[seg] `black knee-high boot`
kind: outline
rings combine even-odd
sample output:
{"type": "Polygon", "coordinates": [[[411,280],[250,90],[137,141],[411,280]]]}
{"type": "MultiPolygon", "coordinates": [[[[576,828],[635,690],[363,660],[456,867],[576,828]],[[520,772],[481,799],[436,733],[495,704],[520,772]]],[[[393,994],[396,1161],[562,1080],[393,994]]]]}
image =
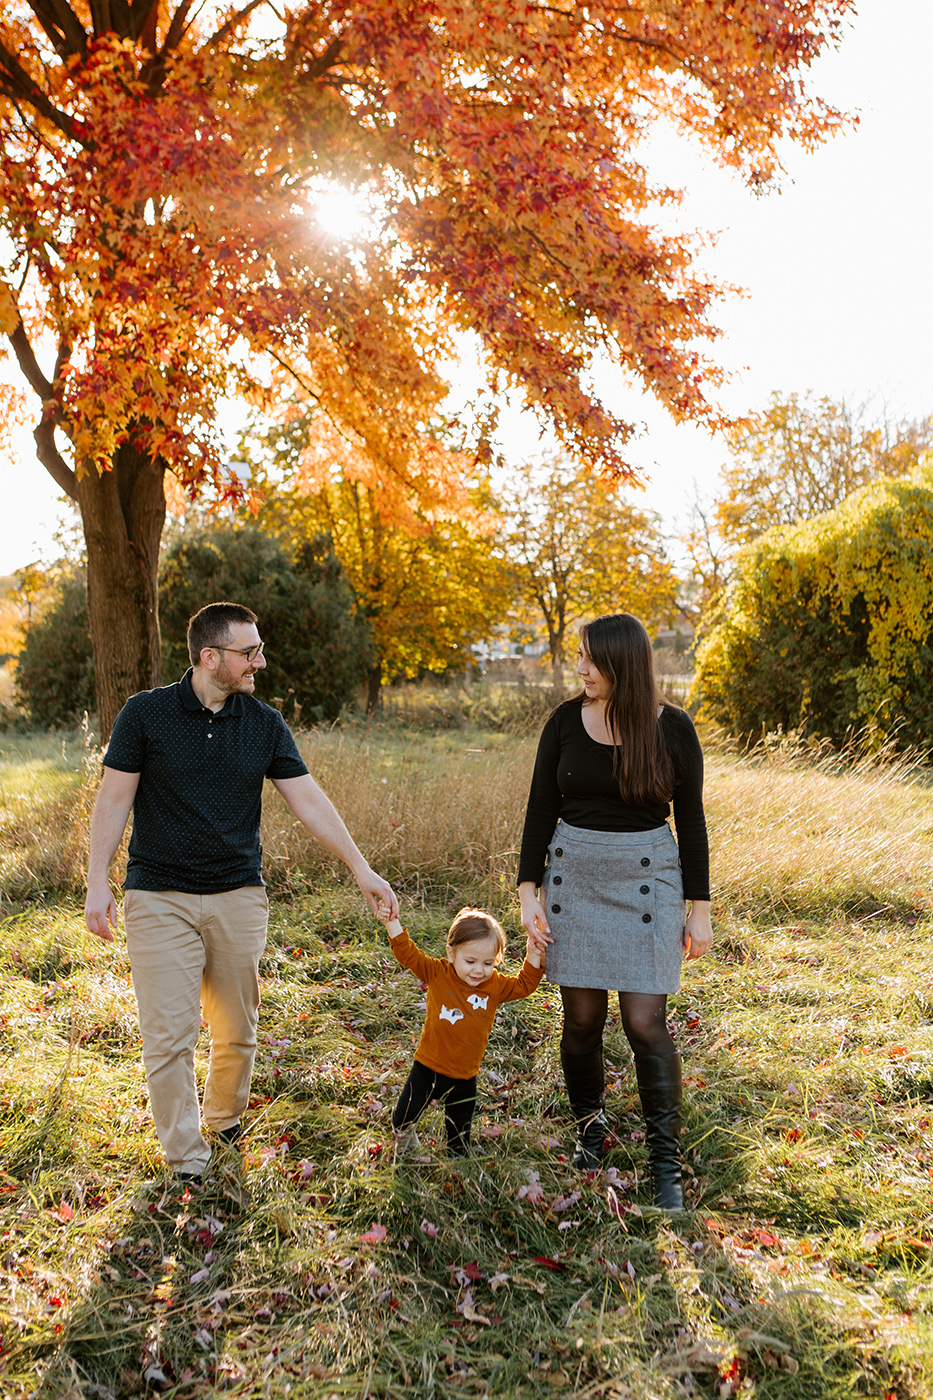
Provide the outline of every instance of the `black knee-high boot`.
{"type": "Polygon", "coordinates": [[[604,1112],[604,1076],[602,1047],[593,1050],[577,1053],[561,1049],[561,1061],[572,1112],[577,1128],[577,1143],[571,1159],[574,1166],[594,1170],[600,1166],[604,1153],[604,1141],[607,1124],[604,1112]]]}
{"type": "Polygon", "coordinates": [[[684,1205],[681,1160],[679,1144],[682,1106],[682,1071],[680,1054],[676,1052],[663,1055],[635,1055],[636,1076],[645,1123],[653,1190],[653,1204],[667,1211],[683,1211],[684,1205]]]}

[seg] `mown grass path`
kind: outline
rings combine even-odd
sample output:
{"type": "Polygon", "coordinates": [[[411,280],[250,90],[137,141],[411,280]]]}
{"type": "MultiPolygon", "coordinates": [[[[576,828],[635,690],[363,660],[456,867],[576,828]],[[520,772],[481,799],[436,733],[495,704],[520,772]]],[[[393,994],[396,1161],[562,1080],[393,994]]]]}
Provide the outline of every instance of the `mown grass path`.
{"type": "MultiPolygon", "coordinates": [[[[0,1009],[0,1393],[4,1397],[375,1397],[488,1396],[852,1398],[926,1400],[933,1392],[933,1017],[927,789],[909,775],[762,768],[724,759],[711,762],[711,813],[721,852],[716,949],[689,972],[671,1010],[687,1076],[686,1150],[693,1212],[672,1221],[646,1210],[645,1153],[629,1058],[616,1020],[607,1039],[613,1143],[605,1172],[585,1176],[569,1168],[570,1129],[558,1077],[559,1003],[550,987],[501,1011],[483,1068],[475,1157],[453,1165],[436,1142],[440,1119],[425,1119],[422,1160],[394,1161],[388,1118],[421,1025],[419,984],[395,966],[379,928],[349,891],[319,874],[276,899],[263,977],[261,1040],[245,1151],[223,1160],[204,1191],[180,1192],[165,1177],[148,1118],[133,999],[124,952],[91,943],[74,901],[38,891],[0,927],[4,979],[0,1009]],[[837,856],[827,879],[827,824],[837,856]]],[[[460,891],[449,873],[444,904],[430,903],[422,875],[404,913],[414,936],[436,951],[453,905],[482,893],[476,869],[460,891]]],[[[484,894],[503,914],[519,954],[515,909],[495,870],[484,894]]]]}

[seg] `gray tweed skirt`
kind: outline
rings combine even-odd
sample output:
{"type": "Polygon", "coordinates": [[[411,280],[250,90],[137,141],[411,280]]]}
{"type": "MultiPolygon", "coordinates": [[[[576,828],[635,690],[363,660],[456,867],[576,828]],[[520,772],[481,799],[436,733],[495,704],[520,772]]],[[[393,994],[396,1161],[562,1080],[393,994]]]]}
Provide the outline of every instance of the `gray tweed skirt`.
{"type": "Polygon", "coordinates": [[[669,825],[643,832],[608,832],[577,828],[559,820],[550,844],[541,895],[554,941],[546,952],[546,975],[550,982],[564,986],[662,994],[676,992],[680,985],[685,907],[677,844],[669,825]]]}

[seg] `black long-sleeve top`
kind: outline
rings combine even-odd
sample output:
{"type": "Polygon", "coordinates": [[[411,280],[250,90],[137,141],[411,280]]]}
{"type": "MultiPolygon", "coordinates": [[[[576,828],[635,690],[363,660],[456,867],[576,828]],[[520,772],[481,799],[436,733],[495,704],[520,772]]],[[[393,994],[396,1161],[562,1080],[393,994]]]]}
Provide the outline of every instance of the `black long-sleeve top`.
{"type": "MultiPolygon", "coordinates": [[[[582,697],[560,704],[546,723],[539,742],[525,820],[519,865],[518,884],[528,881],[541,886],[548,849],[558,818],[575,827],[605,831],[634,832],[655,829],[663,825],[670,814],[670,804],[662,801],[642,807],[626,804],[612,771],[613,746],[595,741],[586,732],[582,717],[582,697]]],[[[702,797],[703,755],[692,720],[684,711],[665,705],[658,720],[674,767],[673,808],[685,897],[692,900],[709,900],[709,849],[702,797]]]]}

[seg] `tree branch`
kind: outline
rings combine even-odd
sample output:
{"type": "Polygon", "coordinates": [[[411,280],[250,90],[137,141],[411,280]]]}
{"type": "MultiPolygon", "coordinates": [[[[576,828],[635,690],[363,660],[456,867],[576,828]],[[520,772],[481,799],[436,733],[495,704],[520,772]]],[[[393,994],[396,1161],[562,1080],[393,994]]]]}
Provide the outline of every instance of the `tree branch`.
{"type": "Polygon", "coordinates": [[[40,399],[45,402],[52,398],[54,393],[53,384],[42,372],[26,333],[21,318],[15,329],[8,336],[19,364],[26,378],[40,399]]]}
{"type": "MultiPolygon", "coordinates": [[[[114,22],[111,10],[110,0],[90,0],[90,9],[94,35],[98,37],[111,30],[115,30],[122,37],[128,37],[128,24],[124,28],[114,22]]],[[[127,16],[125,3],[123,9],[125,22],[127,16]]]]}
{"type": "Polygon", "coordinates": [[[156,0],[142,0],[142,4],[130,5],[130,11],[133,28],[142,45],[150,54],[157,55],[157,30],[158,8],[156,0]],[[142,14],[137,17],[138,9],[144,10],[142,14]]]}
{"type": "Polygon", "coordinates": [[[177,47],[183,37],[187,27],[187,21],[193,0],[181,0],[171,19],[160,53],[163,58],[177,47]]]}
{"type": "Polygon", "coordinates": [[[55,481],[71,499],[77,500],[77,478],[75,473],[67,464],[56,447],[54,437],[56,422],[55,414],[41,421],[34,431],[34,436],[38,458],[55,481]]]}
{"type": "Polygon", "coordinates": [[[29,6],[50,39],[64,59],[75,54],[86,55],[87,33],[66,0],[28,0],[29,6]]]}
{"type": "Polygon", "coordinates": [[[215,47],[222,43],[232,34],[254,9],[264,2],[264,0],[249,0],[245,7],[237,12],[228,19],[208,42],[208,47],[215,47]]]}
{"type": "Polygon", "coordinates": [[[60,405],[56,396],[63,366],[70,357],[71,348],[67,340],[60,343],[52,382],[43,374],[27,335],[22,319],[9,337],[21,369],[31,386],[43,402],[43,416],[34,432],[38,458],[56,482],[73,499],[77,499],[77,478],[75,472],[68,466],[55,445],[54,432],[61,419],[60,405]]]}
{"type": "Polygon", "coordinates": [[[330,43],[323,53],[318,57],[314,58],[305,71],[304,77],[312,79],[319,77],[335,63],[343,46],[343,39],[335,38],[330,43]]]}
{"type": "Polygon", "coordinates": [[[0,41],[0,71],[4,70],[11,96],[20,98],[51,122],[69,139],[81,139],[75,122],[66,114],[59,111],[37,85],[28,72],[23,68],[0,41]]]}

